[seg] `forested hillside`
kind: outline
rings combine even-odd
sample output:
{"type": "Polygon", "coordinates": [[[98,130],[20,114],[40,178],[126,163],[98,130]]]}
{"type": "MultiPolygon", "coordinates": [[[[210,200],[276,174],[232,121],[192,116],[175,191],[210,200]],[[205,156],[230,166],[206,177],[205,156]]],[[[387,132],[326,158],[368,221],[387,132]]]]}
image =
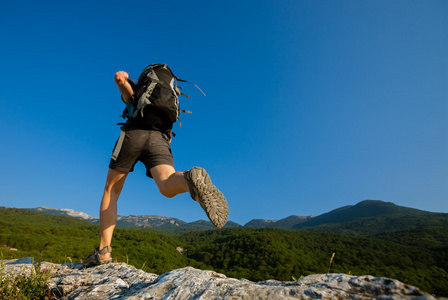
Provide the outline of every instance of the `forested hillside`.
{"type": "Polygon", "coordinates": [[[371,200],[365,200],[353,206],[347,206],[329,212],[295,225],[290,229],[336,233],[357,236],[363,236],[367,237],[385,232],[401,231],[410,229],[423,228],[431,226],[441,226],[448,225],[448,213],[434,213],[396,205],[390,202],[377,201],[371,200]]]}
{"type": "MultiPolygon", "coordinates": [[[[2,245],[2,254],[4,258],[31,256],[38,261],[48,261],[59,263],[74,261],[81,261],[99,245],[99,229],[97,225],[92,225],[88,222],[68,217],[48,215],[40,212],[33,212],[26,210],[0,207],[0,245],[2,245]],[[10,252],[10,247],[18,249],[10,252]]],[[[161,274],[170,270],[188,265],[188,259],[176,250],[180,242],[168,236],[152,230],[116,228],[112,245],[114,259],[131,264],[138,268],[143,268],[152,272],[161,274]]]]}
{"type": "MultiPolygon", "coordinates": [[[[359,275],[365,274],[395,278],[433,292],[448,295],[448,275],[446,266],[447,248],[433,248],[434,243],[427,247],[403,245],[382,239],[365,238],[327,233],[288,231],[279,229],[227,229],[217,231],[197,232],[186,234],[178,238],[189,245],[187,256],[192,259],[199,260],[216,270],[232,276],[240,276],[254,280],[262,280],[268,278],[275,278],[279,280],[290,280],[291,276],[298,277],[314,273],[324,273],[328,272],[331,256],[335,253],[330,272],[334,272],[359,275]]],[[[438,234],[445,240],[448,236],[448,232],[438,234]]]]}
{"type": "MultiPolygon", "coordinates": [[[[114,260],[127,262],[146,271],[160,274],[167,271],[189,265],[200,269],[212,269],[236,278],[245,278],[256,281],[268,279],[287,280],[314,273],[338,272],[356,275],[370,275],[394,278],[440,296],[448,296],[448,229],[445,224],[410,229],[397,232],[391,231],[380,233],[372,237],[356,237],[340,234],[266,228],[259,229],[247,228],[234,228],[192,232],[175,236],[171,236],[149,229],[117,229],[112,243],[114,260]],[[183,248],[183,254],[176,250],[177,246],[183,248]],[[330,260],[334,252],[334,258],[330,267],[330,260]]],[[[20,209],[0,208],[0,236],[1,254],[4,258],[32,256],[36,259],[60,263],[71,261],[79,261],[87,256],[99,243],[98,227],[87,222],[67,217],[52,216],[20,209]],[[17,248],[12,252],[9,247],[17,248]]]]}

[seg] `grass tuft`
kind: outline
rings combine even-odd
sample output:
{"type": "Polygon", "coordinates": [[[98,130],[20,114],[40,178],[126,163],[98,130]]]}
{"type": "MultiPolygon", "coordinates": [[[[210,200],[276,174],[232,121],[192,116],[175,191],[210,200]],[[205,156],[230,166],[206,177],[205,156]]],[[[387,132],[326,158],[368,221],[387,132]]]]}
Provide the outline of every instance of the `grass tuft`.
{"type": "Polygon", "coordinates": [[[5,300],[41,300],[54,298],[51,297],[47,288],[46,282],[50,276],[50,270],[44,271],[39,267],[32,268],[30,275],[26,275],[24,268],[20,274],[13,274],[12,271],[6,274],[4,265],[2,261],[0,261],[0,299],[5,300]]]}
{"type": "Polygon", "coordinates": [[[328,271],[327,273],[330,273],[331,266],[335,255],[335,253],[333,253],[330,260],[328,271]]]}

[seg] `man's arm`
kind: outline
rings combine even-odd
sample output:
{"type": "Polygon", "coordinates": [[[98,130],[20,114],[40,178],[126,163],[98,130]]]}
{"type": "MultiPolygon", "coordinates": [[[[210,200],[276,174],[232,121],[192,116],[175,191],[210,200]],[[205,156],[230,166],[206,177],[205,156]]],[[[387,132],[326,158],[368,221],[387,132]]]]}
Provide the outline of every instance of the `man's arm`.
{"type": "Polygon", "coordinates": [[[123,71],[119,71],[115,73],[115,81],[122,95],[122,98],[125,103],[130,103],[132,98],[133,92],[133,91],[132,87],[128,81],[129,76],[129,74],[123,71]]]}

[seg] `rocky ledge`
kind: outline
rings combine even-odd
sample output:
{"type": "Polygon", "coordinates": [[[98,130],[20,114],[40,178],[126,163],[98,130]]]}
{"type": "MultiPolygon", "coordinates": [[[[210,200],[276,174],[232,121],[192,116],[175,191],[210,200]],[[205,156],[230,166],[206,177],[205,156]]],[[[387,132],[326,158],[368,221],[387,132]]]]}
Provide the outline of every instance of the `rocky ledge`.
{"type": "MultiPolygon", "coordinates": [[[[332,299],[372,299],[383,300],[406,299],[437,299],[417,288],[392,279],[368,276],[351,276],[343,274],[332,274],[310,275],[296,281],[286,282],[271,280],[260,282],[254,282],[244,279],[234,279],[213,271],[200,270],[190,267],[179,269],[160,275],[153,274],[144,272],[124,263],[116,263],[84,269],[80,263],[70,263],[61,265],[44,262],[39,264],[42,271],[50,270],[50,277],[47,281],[47,285],[53,295],[58,299],[85,299],[89,300],[106,299],[134,299],[138,300],[161,299],[332,299]]],[[[2,261],[5,274],[30,274],[36,266],[30,257],[19,259],[2,261]]]]}

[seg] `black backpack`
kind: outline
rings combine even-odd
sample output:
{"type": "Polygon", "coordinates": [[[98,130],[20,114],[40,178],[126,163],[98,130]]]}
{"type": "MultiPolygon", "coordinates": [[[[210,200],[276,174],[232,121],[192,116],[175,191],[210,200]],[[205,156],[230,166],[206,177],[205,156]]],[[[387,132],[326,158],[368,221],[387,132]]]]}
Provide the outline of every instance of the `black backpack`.
{"type": "MultiPolygon", "coordinates": [[[[137,83],[130,81],[135,93],[132,101],[132,105],[128,105],[123,112],[122,117],[129,120],[125,123],[146,128],[171,131],[172,126],[179,118],[180,112],[192,113],[189,111],[181,110],[179,106],[179,100],[178,96],[190,97],[180,92],[181,87],[177,86],[177,82],[190,82],[177,78],[166,64],[153,64],[146,67],[139,76],[137,83]]],[[[196,84],[190,83],[197,87],[205,97],[205,95],[196,84]]]]}

